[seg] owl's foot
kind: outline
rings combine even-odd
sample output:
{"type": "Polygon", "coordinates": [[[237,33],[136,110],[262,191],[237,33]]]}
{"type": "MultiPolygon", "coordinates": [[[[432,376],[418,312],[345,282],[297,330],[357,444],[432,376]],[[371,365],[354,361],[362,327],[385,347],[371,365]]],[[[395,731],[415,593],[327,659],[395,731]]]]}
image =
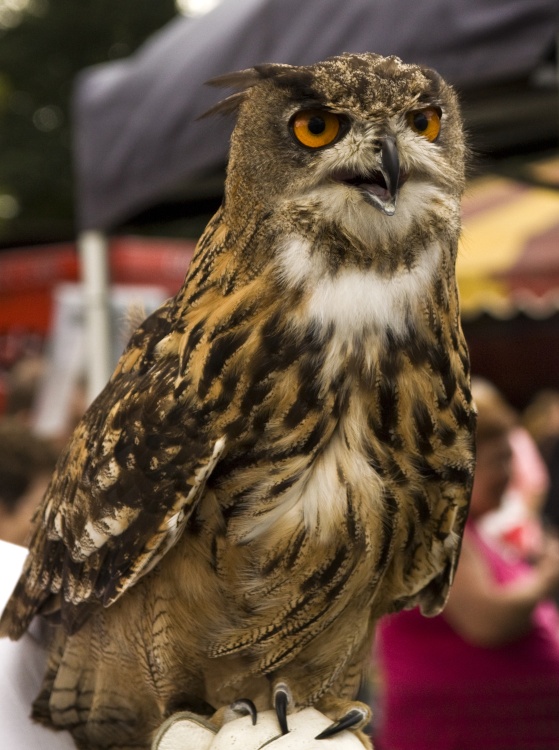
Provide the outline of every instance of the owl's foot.
{"type": "Polygon", "coordinates": [[[250,715],[253,727],[257,721],[257,710],[252,700],[248,699],[240,699],[227,706],[221,708],[216,711],[211,720],[218,730],[225,724],[246,715],[250,715]]]}
{"type": "MultiPolygon", "coordinates": [[[[371,717],[371,710],[366,704],[355,701],[348,701],[330,698],[325,701],[325,714],[331,718],[339,717],[315,737],[316,740],[323,740],[334,736],[347,729],[355,733],[366,747],[370,747],[365,734],[360,731],[367,725],[371,717]]],[[[294,706],[294,700],[291,691],[285,682],[278,682],[275,686],[273,692],[273,701],[276,714],[282,735],[289,733],[287,718],[288,710],[294,706]]]]}
{"type": "Polygon", "coordinates": [[[368,722],[370,717],[370,711],[364,710],[360,707],[354,707],[338,720],[334,722],[314,738],[320,740],[329,738],[347,729],[358,730],[365,726],[368,722]]]}
{"type": "MultiPolygon", "coordinates": [[[[229,705],[218,709],[212,718],[212,723],[219,728],[224,724],[243,716],[251,715],[252,725],[256,725],[258,713],[255,705],[251,699],[239,699],[229,705]]],[[[273,691],[273,699],[274,707],[282,735],[286,735],[289,731],[287,723],[287,716],[288,708],[293,705],[293,700],[291,692],[285,683],[279,681],[273,691]]]]}
{"type": "Polygon", "coordinates": [[[320,710],[327,716],[334,720],[332,724],[327,727],[314,738],[317,740],[323,740],[332,737],[345,730],[349,730],[356,735],[366,748],[372,748],[366,733],[362,731],[367,725],[371,718],[371,712],[370,708],[367,704],[357,701],[350,701],[337,698],[332,696],[327,696],[316,707],[320,710]]]}
{"type": "Polygon", "coordinates": [[[283,736],[289,732],[287,722],[287,709],[293,702],[291,692],[285,683],[281,682],[274,687],[274,706],[282,734],[283,736]]]}
{"type": "Polygon", "coordinates": [[[257,719],[257,710],[252,700],[248,699],[240,699],[232,703],[230,707],[231,711],[238,716],[250,715],[252,720],[252,726],[256,725],[257,719]]]}

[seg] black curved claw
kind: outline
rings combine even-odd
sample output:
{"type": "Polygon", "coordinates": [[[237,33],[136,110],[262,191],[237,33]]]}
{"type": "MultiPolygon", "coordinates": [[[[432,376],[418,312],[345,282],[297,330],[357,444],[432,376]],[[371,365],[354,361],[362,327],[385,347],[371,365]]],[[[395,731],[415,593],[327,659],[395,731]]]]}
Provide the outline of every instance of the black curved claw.
{"type": "Polygon", "coordinates": [[[287,691],[281,687],[278,687],[275,692],[274,699],[275,709],[282,734],[283,735],[288,734],[287,717],[287,709],[289,698],[287,691]]]}
{"type": "Polygon", "coordinates": [[[314,739],[319,740],[326,739],[333,736],[346,729],[353,727],[358,724],[362,723],[365,717],[362,711],[358,709],[352,709],[340,719],[330,725],[318,735],[314,739]]]}
{"type": "Polygon", "coordinates": [[[257,710],[252,700],[248,699],[240,699],[231,704],[231,709],[236,713],[243,715],[250,715],[252,720],[252,726],[256,725],[257,719],[257,710]]]}

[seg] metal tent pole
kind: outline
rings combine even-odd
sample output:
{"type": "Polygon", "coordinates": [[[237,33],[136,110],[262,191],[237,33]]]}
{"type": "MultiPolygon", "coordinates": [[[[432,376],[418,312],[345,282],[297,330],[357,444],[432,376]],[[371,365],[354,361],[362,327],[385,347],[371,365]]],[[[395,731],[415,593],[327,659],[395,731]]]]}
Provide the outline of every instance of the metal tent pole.
{"type": "Polygon", "coordinates": [[[107,237],[102,232],[95,230],[87,230],[78,235],[78,246],[84,295],[86,342],[86,370],[88,403],[92,401],[106,384],[111,374],[111,334],[110,311],[108,247],[107,237]]]}

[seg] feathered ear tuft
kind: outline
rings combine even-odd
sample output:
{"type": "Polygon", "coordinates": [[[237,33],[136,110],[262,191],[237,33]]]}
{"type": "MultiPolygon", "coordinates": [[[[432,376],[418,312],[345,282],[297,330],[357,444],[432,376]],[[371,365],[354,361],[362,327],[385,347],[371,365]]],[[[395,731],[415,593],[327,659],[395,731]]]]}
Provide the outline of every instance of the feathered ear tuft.
{"type": "Polygon", "coordinates": [[[228,73],[218,76],[206,81],[206,85],[222,88],[228,88],[240,91],[244,91],[257,83],[262,78],[255,67],[247,69],[228,73]]]}
{"type": "Polygon", "coordinates": [[[236,113],[240,105],[245,98],[247,90],[256,84],[262,78],[255,68],[251,68],[243,70],[225,74],[211,79],[205,84],[216,87],[236,89],[236,93],[233,94],[220,101],[210,108],[197,118],[198,120],[215,115],[227,115],[236,113]]]}
{"type": "Polygon", "coordinates": [[[231,114],[235,114],[243,100],[246,98],[246,91],[238,92],[218,102],[200,115],[195,119],[200,120],[215,115],[220,115],[225,116],[231,114]]]}
{"type": "Polygon", "coordinates": [[[235,93],[220,101],[197,118],[202,119],[216,114],[223,115],[234,114],[245,98],[248,90],[262,80],[274,78],[292,70],[294,66],[279,64],[262,64],[252,68],[225,74],[211,79],[205,84],[215,87],[236,89],[235,93]]]}

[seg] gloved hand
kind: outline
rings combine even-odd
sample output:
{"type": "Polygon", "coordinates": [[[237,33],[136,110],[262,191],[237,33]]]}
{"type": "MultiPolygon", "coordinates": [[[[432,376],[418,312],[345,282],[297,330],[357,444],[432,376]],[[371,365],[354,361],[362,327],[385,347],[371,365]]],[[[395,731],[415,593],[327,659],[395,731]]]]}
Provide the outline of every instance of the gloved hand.
{"type": "Polygon", "coordinates": [[[265,746],[267,750],[364,750],[364,746],[351,731],[346,730],[329,739],[319,740],[314,738],[333,722],[312,707],[288,715],[289,729],[288,735],[281,735],[276,714],[273,710],[258,713],[257,724],[253,726],[251,716],[244,716],[225,723],[218,732],[208,723],[198,716],[185,712],[178,713],[172,716],[162,725],[153,742],[152,750],[259,750],[265,746]]]}

